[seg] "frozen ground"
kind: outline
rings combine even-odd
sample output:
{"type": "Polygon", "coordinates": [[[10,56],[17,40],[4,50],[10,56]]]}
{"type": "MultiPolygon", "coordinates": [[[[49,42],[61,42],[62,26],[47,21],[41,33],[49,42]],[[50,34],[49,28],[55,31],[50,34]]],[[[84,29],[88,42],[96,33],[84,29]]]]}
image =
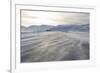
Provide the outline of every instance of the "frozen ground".
{"type": "Polygon", "coordinates": [[[25,32],[21,34],[21,62],[39,62],[54,61],[60,61],[75,60],[84,60],[89,59],[89,33],[87,32],[68,32],[52,31],[48,31],[46,32],[33,33],[31,32],[25,33],[25,32]]]}

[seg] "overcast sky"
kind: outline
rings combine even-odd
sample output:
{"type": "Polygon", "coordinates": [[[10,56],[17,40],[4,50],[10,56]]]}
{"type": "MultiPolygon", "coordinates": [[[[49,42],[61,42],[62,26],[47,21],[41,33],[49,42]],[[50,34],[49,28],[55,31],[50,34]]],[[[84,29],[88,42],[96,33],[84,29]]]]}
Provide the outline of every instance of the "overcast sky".
{"type": "Polygon", "coordinates": [[[27,26],[34,25],[55,25],[53,26],[65,24],[67,25],[68,24],[75,24],[80,25],[85,24],[89,24],[89,13],[82,13],[68,12],[48,12],[44,11],[46,12],[42,11],[27,11],[23,10],[22,12],[21,10],[21,25],[24,26],[29,27],[27,26]]]}

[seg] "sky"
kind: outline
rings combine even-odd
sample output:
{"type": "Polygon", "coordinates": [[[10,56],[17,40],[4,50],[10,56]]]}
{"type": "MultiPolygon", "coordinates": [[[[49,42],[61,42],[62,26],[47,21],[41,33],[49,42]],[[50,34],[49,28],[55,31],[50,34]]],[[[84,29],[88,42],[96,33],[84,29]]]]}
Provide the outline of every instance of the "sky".
{"type": "Polygon", "coordinates": [[[80,25],[85,24],[89,24],[89,13],[85,13],[73,12],[52,12],[48,11],[50,12],[46,11],[48,12],[44,11],[31,11],[25,10],[27,11],[23,10],[21,12],[21,25],[27,27],[31,26],[32,25],[54,25],[52,26],[61,25],[67,25],[71,24],[69,25],[73,24],[80,25]]]}

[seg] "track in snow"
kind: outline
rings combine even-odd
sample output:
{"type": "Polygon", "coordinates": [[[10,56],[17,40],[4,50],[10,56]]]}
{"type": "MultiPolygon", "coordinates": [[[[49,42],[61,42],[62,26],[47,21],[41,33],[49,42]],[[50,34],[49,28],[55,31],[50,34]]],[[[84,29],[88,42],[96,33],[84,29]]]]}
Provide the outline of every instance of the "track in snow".
{"type": "Polygon", "coordinates": [[[89,59],[89,36],[83,36],[82,34],[86,35],[84,34],[86,33],[81,33],[80,31],[80,33],[64,32],[42,32],[38,33],[27,33],[21,34],[21,62],[39,62],[54,61],[60,61],[75,60],[85,60],[89,59]]]}

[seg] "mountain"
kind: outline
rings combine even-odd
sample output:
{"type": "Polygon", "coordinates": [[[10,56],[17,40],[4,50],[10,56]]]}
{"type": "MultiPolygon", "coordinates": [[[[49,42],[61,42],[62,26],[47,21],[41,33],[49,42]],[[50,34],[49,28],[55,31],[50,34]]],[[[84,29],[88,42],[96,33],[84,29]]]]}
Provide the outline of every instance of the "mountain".
{"type": "Polygon", "coordinates": [[[62,31],[63,32],[74,31],[87,32],[89,32],[89,24],[82,25],[78,25],[74,24],[75,25],[60,25],[56,26],[48,25],[32,25],[28,27],[21,26],[22,31],[25,30],[23,31],[34,32],[39,32],[52,31],[62,31]]]}
{"type": "Polygon", "coordinates": [[[21,30],[26,30],[26,27],[25,26],[21,26],[21,30]]]}
{"type": "Polygon", "coordinates": [[[55,26],[47,25],[33,25],[29,27],[26,29],[34,32],[42,32],[52,28],[53,27],[55,26]]]}
{"type": "Polygon", "coordinates": [[[64,32],[73,31],[79,31],[84,32],[89,31],[89,24],[84,24],[86,25],[59,25],[48,30],[46,31],[60,31],[64,32]]]}

